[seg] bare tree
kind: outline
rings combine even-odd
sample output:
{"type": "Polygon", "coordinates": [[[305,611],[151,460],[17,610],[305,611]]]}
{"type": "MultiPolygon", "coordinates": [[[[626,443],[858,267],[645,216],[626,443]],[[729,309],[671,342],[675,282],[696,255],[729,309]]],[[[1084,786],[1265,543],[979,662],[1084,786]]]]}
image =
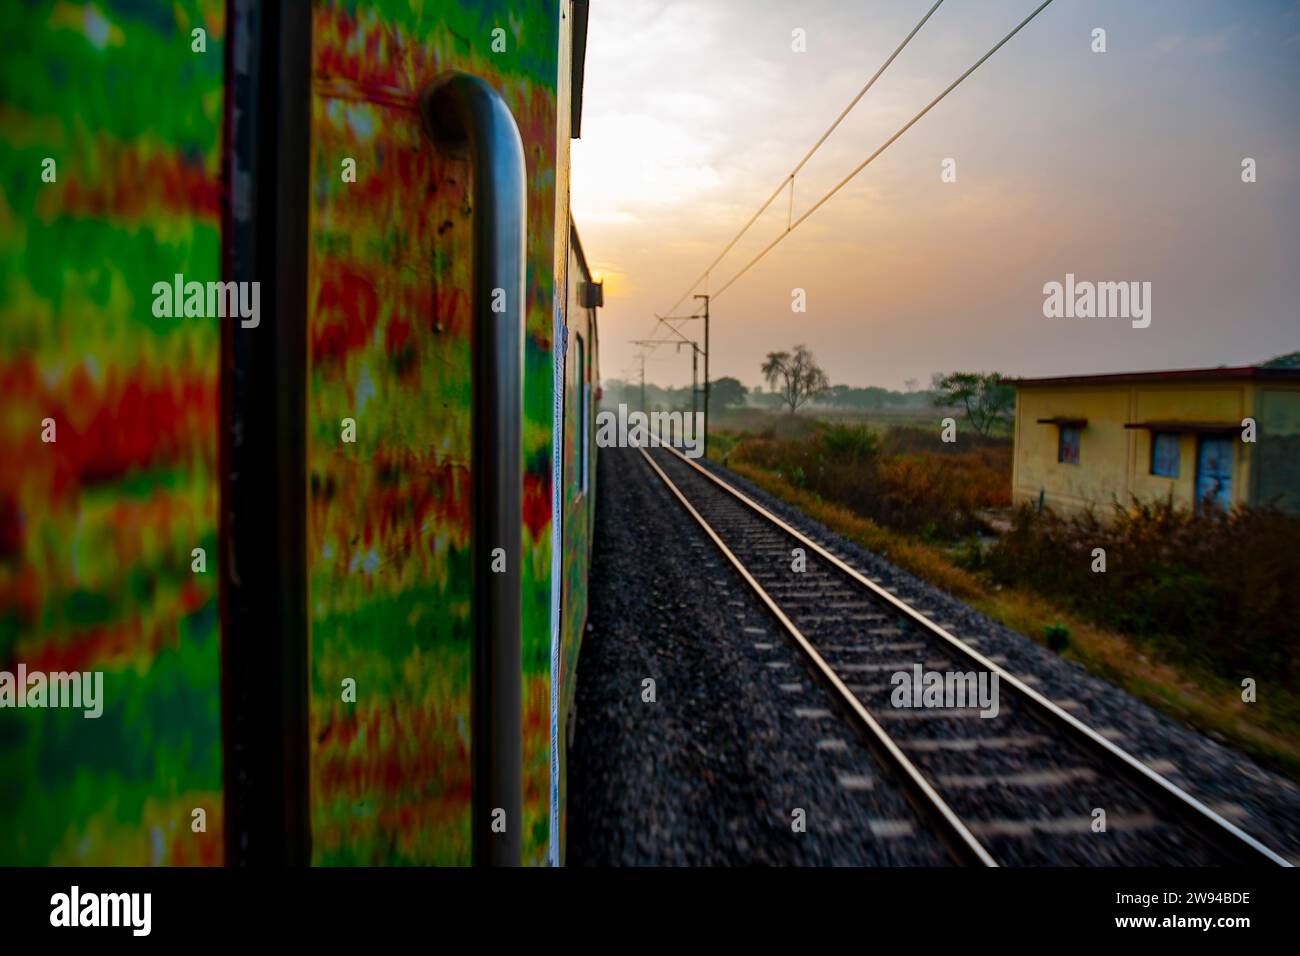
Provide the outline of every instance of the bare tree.
{"type": "Polygon", "coordinates": [[[792,352],[782,351],[769,353],[761,368],[762,373],[774,392],[779,393],[783,404],[787,406],[790,413],[794,413],[798,407],[819,395],[830,387],[829,377],[817,364],[813,355],[804,345],[797,345],[792,352]]]}

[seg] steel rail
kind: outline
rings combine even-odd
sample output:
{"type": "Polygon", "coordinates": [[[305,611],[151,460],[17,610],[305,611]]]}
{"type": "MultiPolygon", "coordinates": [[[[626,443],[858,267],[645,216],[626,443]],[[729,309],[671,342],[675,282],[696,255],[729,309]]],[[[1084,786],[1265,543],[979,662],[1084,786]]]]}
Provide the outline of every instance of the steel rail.
{"type": "Polygon", "coordinates": [[[737,557],[644,448],[639,448],[647,462],[687,511],[699,524],[745,582],[763,602],[866,731],[867,740],[885,754],[901,773],[922,810],[937,820],[944,829],[948,844],[962,862],[973,862],[992,867],[999,865],[945,801],[845,684],[807,638],[781,609],[737,557]]]}
{"type": "Polygon", "coordinates": [[[668,445],[660,445],[760,516],[796,539],[849,578],[867,589],[966,658],[991,672],[1033,706],[1033,714],[1052,727],[1061,727],[1139,784],[1160,803],[1189,820],[1193,830],[1231,858],[1247,863],[1292,867],[1291,862],[1092,729],[994,662],[833,554],[820,544],[795,528],[720,478],[668,445]]]}

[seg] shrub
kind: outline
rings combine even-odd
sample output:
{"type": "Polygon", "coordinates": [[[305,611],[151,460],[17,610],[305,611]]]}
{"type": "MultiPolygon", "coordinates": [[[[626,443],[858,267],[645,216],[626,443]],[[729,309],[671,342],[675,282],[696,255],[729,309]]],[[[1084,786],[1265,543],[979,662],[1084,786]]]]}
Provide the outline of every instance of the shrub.
{"type": "Polygon", "coordinates": [[[864,463],[877,452],[878,442],[866,425],[824,423],[820,425],[817,438],[828,456],[837,463],[853,465],[864,463]]]}
{"type": "Polygon", "coordinates": [[[983,563],[984,550],[978,538],[970,538],[963,545],[961,549],[955,556],[955,563],[960,567],[969,571],[978,571],[982,569],[983,563]]]}
{"type": "Polygon", "coordinates": [[[984,567],[994,582],[1027,587],[1063,602],[1093,622],[1136,636],[1171,659],[1199,663],[1232,678],[1267,674],[1295,688],[1300,671],[1296,658],[1300,645],[1300,550],[1293,545],[1300,536],[1300,517],[1268,508],[1239,508],[1227,513],[1196,514],[1167,502],[1134,502],[1127,508],[1116,506],[1112,520],[1104,523],[1091,511],[1070,518],[1021,506],[1011,528],[984,556],[984,567]],[[1098,547],[1106,549],[1106,573],[1092,572],[1092,550],[1098,547]]]}
{"type": "Polygon", "coordinates": [[[1068,647],[1070,639],[1070,630],[1059,622],[1044,627],[1044,636],[1047,646],[1056,653],[1062,652],[1068,647]]]}
{"type": "Polygon", "coordinates": [[[997,440],[970,441],[966,451],[956,451],[923,429],[892,429],[881,439],[865,425],[819,423],[811,435],[782,441],[769,432],[739,443],[732,453],[732,460],[790,475],[792,482],[893,530],[939,540],[956,540],[980,530],[983,524],[978,513],[983,508],[1010,506],[1011,451],[1008,442],[997,440]]]}

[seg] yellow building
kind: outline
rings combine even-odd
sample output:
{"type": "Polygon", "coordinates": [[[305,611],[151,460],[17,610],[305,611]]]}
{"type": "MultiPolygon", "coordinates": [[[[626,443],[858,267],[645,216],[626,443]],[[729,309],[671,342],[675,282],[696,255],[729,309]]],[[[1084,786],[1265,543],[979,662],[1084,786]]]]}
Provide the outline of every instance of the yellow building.
{"type": "Polygon", "coordinates": [[[1300,511],[1300,370],[1245,367],[1009,380],[1017,389],[1012,500],[1046,505],[1061,513],[1077,512],[1092,504],[1101,515],[1113,502],[1171,498],[1189,509],[1209,500],[1218,506],[1275,504],[1290,511],[1300,511]],[[1247,418],[1256,424],[1252,438],[1247,418]]]}

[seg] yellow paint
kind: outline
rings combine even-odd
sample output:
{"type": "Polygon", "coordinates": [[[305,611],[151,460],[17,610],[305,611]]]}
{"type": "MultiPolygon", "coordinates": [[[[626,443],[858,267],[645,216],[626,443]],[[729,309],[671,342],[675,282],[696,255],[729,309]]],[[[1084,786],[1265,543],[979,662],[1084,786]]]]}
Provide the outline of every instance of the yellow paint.
{"type": "Polygon", "coordinates": [[[1092,504],[1101,515],[1115,502],[1172,498],[1178,506],[1194,507],[1199,435],[1180,433],[1180,464],[1177,478],[1152,474],[1151,431],[1125,428],[1126,423],[1157,421],[1232,423],[1238,427],[1227,435],[1235,444],[1232,483],[1232,504],[1259,504],[1261,484],[1272,498],[1281,490],[1288,494],[1284,504],[1293,509],[1300,503],[1300,489],[1294,469],[1274,468],[1261,483],[1259,447],[1263,441],[1294,441],[1300,434],[1300,382],[1243,379],[1152,380],[1118,384],[1083,384],[1023,383],[1017,386],[1013,496],[1015,502],[1043,503],[1061,513],[1077,512],[1092,504]],[[1081,434],[1078,465],[1058,462],[1059,426],[1038,422],[1039,418],[1086,418],[1081,434]],[[1243,442],[1241,423],[1247,416],[1256,419],[1258,436],[1256,443],[1243,442]]]}

